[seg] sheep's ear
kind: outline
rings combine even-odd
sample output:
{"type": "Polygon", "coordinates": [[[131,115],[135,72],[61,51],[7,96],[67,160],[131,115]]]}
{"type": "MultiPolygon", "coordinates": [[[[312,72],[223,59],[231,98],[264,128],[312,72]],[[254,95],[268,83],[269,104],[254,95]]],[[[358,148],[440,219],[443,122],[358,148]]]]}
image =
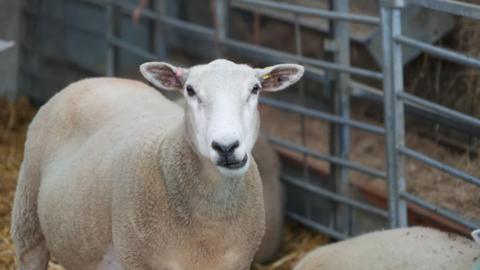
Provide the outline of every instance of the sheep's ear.
{"type": "Polygon", "coordinates": [[[304,72],[304,67],[300,65],[294,64],[281,64],[273,66],[260,69],[256,69],[257,76],[261,83],[263,91],[277,91],[282,90],[293,84],[299,80],[303,76],[304,72]]]}
{"type": "Polygon", "coordinates": [[[188,75],[188,69],[173,66],[167,63],[163,62],[148,62],[140,65],[140,70],[143,76],[150,82],[154,85],[162,89],[167,90],[182,90],[185,82],[188,75]]]}

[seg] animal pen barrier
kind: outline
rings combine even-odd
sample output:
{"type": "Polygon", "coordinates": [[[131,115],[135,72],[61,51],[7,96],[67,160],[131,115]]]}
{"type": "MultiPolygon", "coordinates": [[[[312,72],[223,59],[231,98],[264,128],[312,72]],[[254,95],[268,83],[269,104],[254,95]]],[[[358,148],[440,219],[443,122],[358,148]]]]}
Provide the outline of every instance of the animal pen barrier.
{"type": "MultiPolygon", "coordinates": [[[[332,190],[315,185],[305,169],[301,177],[285,174],[281,175],[288,188],[295,188],[335,203],[336,207],[328,224],[322,224],[315,219],[316,213],[307,201],[305,212],[286,210],[289,217],[336,239],[345,239],[353,234],[352,212],[358,210],[386,219],[390,227],[407,226],[407,202],[416,204],[471,229],[479,228],[480,225],[449,210],[443,209],[405,191],[405,158],[412,158],[480,187],[480,179],[424,155],[405,145],[405,107],[413,107],[423,112],[441,114],[445,118],[464,123],[471,127],[480,128],[480,120],[404,92],[403,73],[403,46],[417,48],[432,55],[480,69],[480,61],[467,56],[408,37],[402,33],[402,14],[407,4],[480,20],[480,10],[478,6],[447,0],[380,0],[381,13],[379,17],[349,13],[349,0],[329,0],[329,9],[314,9],[295,4],[265,0],[214,0],[214,28],[186,21],[170,15],[164,5],[166,0],[152,1],[151,8],[142,11],[142,17],[150,22],[154,30],[150,33],[157,45],[146,49],[121,38],[119,17],[132,14],[136,5],[127,1],[68,0],[83,2],[103,8],[107,15],[106,36],[107,49],[105,74],[112,77],[118,74],[120,52],[124,51],[148,60],[167,60],[168,48],[161,41],[166,39],[165,27],[196,35],[217,45],[211,55],[220,56],[227,50],[269,63],[296,62],[306,66],[306,75],[320,82],[333,93],[333,109],[328,112],[265,97],[260,98],[262,104],[298,114],[303,122],[306,116],[331,123],[331,154],[326,154],[296,143],[267,134],[270,141],[279,147],[331,164],[331,174],[336,187],[332,190]],[[233,3],[249,5],[255,8],[266,8],[291,14],[293,18],[296,53],[290,53],[234,39],[229,33],[229,11],[233,3]],[[379,26],[382,30],[383,65],[382,72],[353,66],[350,62],[351,41],[349,25],[353,23],[379,26]],[[383,101],[384,125],[380,126],[350,119],[350,100],[353,89],[367,93],[369,90],[354,83],[351,76],[373,80],[383,84],[384,95],[377,94],[383,101]],[[386,172],[360,164],[349,159],[351,135],[352,128],[385,137],[386,161],[386,172]],[[331,61],[304,56],[302,52],[301,25],[301,16],[317,17],[329,20],[329,38],[325,44],[331,53],[331,61]],[[349,174],[352,170],[375,178],[384,179],[388,187],[388,205],[387,210],[355,199],[351,196],[349,174]]],[[[300,94],[305,90],[300,86],[300,94]]]]}

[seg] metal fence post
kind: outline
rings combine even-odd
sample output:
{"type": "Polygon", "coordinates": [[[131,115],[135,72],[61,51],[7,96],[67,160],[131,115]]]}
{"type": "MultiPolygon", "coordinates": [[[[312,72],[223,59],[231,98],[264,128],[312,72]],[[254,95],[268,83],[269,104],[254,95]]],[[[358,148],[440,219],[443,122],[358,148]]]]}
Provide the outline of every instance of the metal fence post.
{"type": "MultiPolygon", "coordinates": [[[[149,20],[148,24],[148,28],[149,32],[148,39],[149,51],[155,54],[160,59],[164,60],[167,56],[167,45],[168,41],[167,40],[165,28],[161,22],[153,20],[149,20]]],[[[165,16],[167,4],[165,0],[155,0],[149,3],[149,8],[157,13],[158,18],[166,17],[165,16]]]]}
{"type": "Polygon", "coordinates": [[[228,4],[227,0],[215,0],[215,27],[216,31],[215,40],[215,47],[217,51],[217,55],[220,57],[224,55],[223,46],[228,36],[228,27],[229,29],[228,21],[228,4]]]}
{"type": "Polygon", "coordinates": [[[106,1],[107,4],[106,9],[107,28],[106,35],[107,48],[106,61],[106,76],[115,76],[117,70],[116,69],[117,55],[117,50],[116,46],[112,43],[112,39],[115,38],[117,30],[116,27],[117,20],[116,19],[116,9],[114,5],[110,1],[106,1]]]}
{"type": "MultiPolygon", "coordinates": [[[[153,51],[158,57],[158,58],[163,60],[167,58],[168,48],[168,39],[164,25],[158,22],[159,21],[154,21],[153,34],[153,51]]],[[[163,17],[167,15],[167,0],[155,0],[153,6],[153,10],[157,13],[159,17],[163,17]]]]}
{"type": "MultiPolygon", "coordinates": [[[[345,66],[350,66],[350,26],[348,21],[336,20],[333,23],[333,44],[334,59],[335,63],[345,66]]],[[[334,113],[348,121],[350,118],[350,75],[343,72],[337,72],[336,76],[334,94],[334,113]]],[[[345,125],[335,125],[334,136],[333,140],[334,154],[341,159],[349,159],[350,143],[350,128],[345,125]]],[[[333,174],[337,191],[346,196],[350,196],[349,181],[349,170],[342,166],[334,166],[333,174]]],[[[353,227],[352,220],[352,207],[340,206],[338,213],[337,212],[339,229],[343,231],[348,235],[351,235],[353,227]]],[[[336,0],[331,2],[333,11],[349,14],[349,0],[336,0]]]]}
{"type": "Polygon", "coordinates": [[[407,226],[407,210],[405,201],[401,199],[399,194],[405,191],[404,158],[397,149],[405,145],[405,130],[404,107],[403,101],[398,98],[398,93],[403,92],[403,72],[402,49],[401,45],[395,42],[394,37],[401,34],[402,20],[401,16],[404,3],[402,0],[381,0],[381,13],[383,41],[384,107],[384,122],[386,133],[385,148],[387,160],[386,164],[389,199],[389,222],[391,227],[403,227],[407,226]]]}

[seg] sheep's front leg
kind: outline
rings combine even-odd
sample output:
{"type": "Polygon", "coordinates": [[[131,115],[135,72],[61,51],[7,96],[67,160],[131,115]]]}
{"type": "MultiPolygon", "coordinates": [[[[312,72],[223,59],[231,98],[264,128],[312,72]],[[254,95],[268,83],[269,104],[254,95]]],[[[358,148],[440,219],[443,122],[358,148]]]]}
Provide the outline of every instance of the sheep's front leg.
{"type": "MultiPolygon", "coordinates": [[[[118,204],[114,203],[112,208],[113,212],[112,226],[113,246],[116,256],[124,269],[133,270],[147,270],[154,269],[151,264],[150,257],[152,253],[150,242],[152,238],[150,233],[148,233],[151,229],[150,225],[139,217],[139,214],[141,217],[142,210],[134,204],[124,203],[126,204],[118,204]]],[[[129,201],[129,197],[128,199],[122,201],[129,201]]]]}
{"type": "Polygon", "coordinates": [[[113,245],[110,245],[108,249],[102,260],[96,269],[97,270],[124,270],[124,269],[121,264],[120,260],[115,251],[113,247],[113,245]]]}
{"type": "Polygon", "coordinates": [[[159,194],[163,194],[162,186],[157,183],[160,183],[158,167],[152,162],[156,159],[155,152],[150,149],[156,149],[157,146],[153,140],[152,145],[146,144],[131,151],[129,156],[124,157],[114,165],[123,169],[119,171],[120,176],[113,187],[112,202],[112,234],[113,246],[115,253],[122,265],[124,269],[133,270],[167,269],[153,261],[152,257],[155,252],[155,242],[159,233],[158,228],[160,220],[159,214],[165,211],[165,205],[159,201],[159,194]]]}
{"type": "Polygon", "coordinates": [[[41,241],[41,242],[32,247],[28,249],[21,250],[17,248],[17,255],[19,262],[18,261],[19,266],[18,270],[46,270],[47,268],[50,256],[49,252],[46,246],[45,241],[41,241]]]}
{"type": "Polygon", "coordinates": [[[121,239],[117,239],[113,241],[119,244],[115,247],[118,258],[118,264],[105,264],[100,267],[99,270],[121,270],[125,269],[132,270],[153,270],[146,255],[150,253],[147,248],[142,248],[134,244],[130,246],[127,244],[128,238],[121,239]]]}
{"type": "Polygon", "coordinates": [[[112,227],[113,237],[113,246],[116,256],[124,269],[133,270],[147,270],[154,269],[151,264],[151,261],[149,257],[152,253],[150,246],[147,244],[151,237],[144,237],[146,234],[144,229],[136,223],[135,218],[131,219],[126,218],[117,221],[114,214],[113,229],[112,227]]]}

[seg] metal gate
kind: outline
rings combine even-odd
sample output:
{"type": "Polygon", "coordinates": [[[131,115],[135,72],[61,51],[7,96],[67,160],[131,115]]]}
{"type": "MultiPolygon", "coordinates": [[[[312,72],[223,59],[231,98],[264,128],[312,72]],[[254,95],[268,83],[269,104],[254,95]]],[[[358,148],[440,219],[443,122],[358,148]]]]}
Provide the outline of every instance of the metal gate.
{"type": "Polygon", "coordinates": [[[405,104],[416,104],[428,110],[437,112],[457,121],[464,122],[474,127],[480,127],[480,120],[417,97],[404,91],[403,68],[401,64],[402,52],[405,46],[413,47],[443,59],[455,62],[475,68],[480,68],[480,60],[449,50],[413,39],[402,34],[402,10],[408,4],[466,17],[473,19],[480,20],[480,7],[474,5],[453,1],[425,0],[393,0],[389,1],[382,1],[381,15],[384,38],[383,46],[384,58],[384,74],[385,110],[386,116],[385,123],[388,152],[388,170],[390,201],[389,207],[391,226],[406,226],[408,222],[406,210],[406,201],[410,202],[435,212],[451,220],[458,222],[471,229],[478,228],[479,224],[461,216],[457,213],[438,207],[418,197],[406,192],[405,177],[405,158],[412,158],[445,172],[461,180],[466,181],[478,187],[480,183],[480,178],[466,173],[424,155],[405,145],[405,117],[404,108],[405,104]]]}
{"type": "MultiPolygon", "coordinates": [[[[165,0],[152,1],[150,8],[143,11],[142,17],[149,22],[150,30],[146,33],[150,42],[143,47],[122,36],[122,17],[130,16],[136,6],[134,1],[122,1],[68,0],[74,2],[84,2],[104,9],[106,17],[104,28],[106,44],[105,57],[105,75],[116,76],[121,65],[119,55],[125,52],[149,60],[166,60],[169,53],[167,28],[192,35],[210,42],[215,50],[211,50],[211,56],[220,56],[227,50],[267,63],[296,62],[306,66],[306,76],[323,83],[324,88],[331,90],[333,105],[329,112],[270,98],[262,97],[261,103],[283,110],[299,114],[303,125],[305,116],[331,123],[331,154],[322,153],[303,145],[279,138],[272,134],[266,134],[270,141],[279,147],[299,153],[304,157],[309,157],[328,162],[335,186],[332,190],[315,184],[304,169],[302,177],[283,173],[282,177],[288,188],[294,188],[301,191],[296,196],[311,194],[331,202],[334,209],[327,222],[319,222],[313,202],[307,202],[305,211],[287,210],[288,216],[336,239],[344,239],[354,234],[352,215],[353,211],[362,211],[385,219],[390,227],[407,226],[407,202],[416,204],[463,225],[470,229],[479,228],[479,224],[450,211],[436,206],[407,192],[405,186],[405,158],[413,158],[479,187],[480,181],[479,177],[467,174],[413,150],[405,145],[405,106],[412,106],[426,113],[437,113],[480,129],[480,120],[406,93],[403,84],[403,61],[402,50],[404,46],[413,47],[442,58],[480,69],[480,61],[412,38],[402,34],[402,15],[407,4],[480,20],[480,7],[449,0],[380,0],[381,17],[349,13],[349,0],[329,0],[329,9],[313,9],[298,5],[266,0],[216,0],[212,14],[215,18],[214,27],[209,27],[183,20],[172,14],[172,2],[165,0]],[[231,5],[242,5],[281,11],[291,15],[294,28],[295,54],[256,45],[232,38],[229,32],[229,13],[231,5]],[[352,66],[350,62],[350,23],[373,25],[382,28],[383,72],[352,66]],[[366,93],[370,91],[351,80],[351,76],[377,81],[383,86],[384,94],[376,94],[383,101],[384,125],[380,126],[350,119],[350,100],[353,90],[366,93]],[[357,129],[385,137],[386,161],[386,172],[365,166],[349,159],[351,136],[351,129],[357,129]],[[329,49],[331,61],[304,56],[302,52],[301,25],[303,16],[324,18],[329,21],[329,37],[325,45],[329,49]],[[388,186],[388,208],[384,209],[353,198],[349,182],[351,170],[376,178],[384,179],[388,186]]],[[[301,95],[305,89],[300,85],[301,95]]]]}

